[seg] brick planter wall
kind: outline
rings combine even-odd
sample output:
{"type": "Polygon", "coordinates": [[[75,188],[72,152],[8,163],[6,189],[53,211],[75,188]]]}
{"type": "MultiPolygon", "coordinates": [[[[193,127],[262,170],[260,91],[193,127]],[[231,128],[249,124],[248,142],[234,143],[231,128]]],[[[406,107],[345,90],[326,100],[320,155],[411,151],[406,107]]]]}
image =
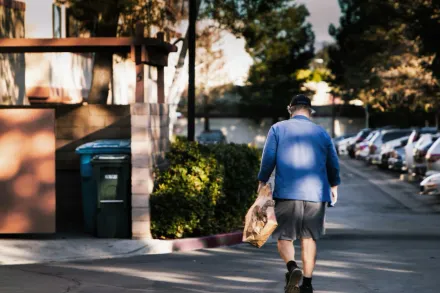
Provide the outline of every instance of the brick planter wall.
{"type": "Polygon", "coordinates": [[[131,106],[132,157],[132,228],[133,238],[137,239],[146,238],[151,238],[150,227],[150,221],[149,198],[154,186],[154,169],[164,164],[165,153],[169,148],[169,106],[162,104],[135,104],[131,106]]]}

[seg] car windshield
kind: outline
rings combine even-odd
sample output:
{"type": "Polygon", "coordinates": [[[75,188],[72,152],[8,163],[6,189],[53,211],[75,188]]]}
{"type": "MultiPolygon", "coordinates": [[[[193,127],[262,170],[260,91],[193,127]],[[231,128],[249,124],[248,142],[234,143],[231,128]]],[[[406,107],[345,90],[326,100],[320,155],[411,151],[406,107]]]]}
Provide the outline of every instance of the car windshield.
{"type": "Polygon", "coordinates": [[[200,135],[199,139],[205,141],[217,141],[222,140],[223,135],[222,132],[205,132],[200,135]]]}
{"type": "Polygon", "coordinates": [[[372,132],[366,137],[365,141],[369,141],[373,139],[372,138],[378,133],[376,132],[372,132]]]}
{"type": "Polygon", "coordinates": [[[393,132],[389,132],[384,134],[382,140],[385,143],[408,135],[412,132],[410,131],[397,131],[393,132]]]}
{"type": "Polygon", "coordinates": [[[380,136],[381,135],[380,132],[377,132],[375,133],[374,134],[370,139],[369,142],[370,142],[374,143],[380,136]]]}

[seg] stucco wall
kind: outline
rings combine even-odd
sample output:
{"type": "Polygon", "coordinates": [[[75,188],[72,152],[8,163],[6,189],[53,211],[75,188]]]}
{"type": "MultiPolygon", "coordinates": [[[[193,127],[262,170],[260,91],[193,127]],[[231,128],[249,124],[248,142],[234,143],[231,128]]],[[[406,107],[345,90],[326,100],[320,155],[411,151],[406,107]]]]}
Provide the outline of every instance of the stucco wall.
{"type": "MultiPolygon", "coordinates": [[[[62,53],[26,53],[26,94],[28,97],[47,98],[51,101],[70,103],[77,103],[81,102],[83,97],[87,96],[89,91],[92,77],[91,72],[93,61],[93,54],[89,53],[84,54],[62,53]]],[[[39,0],[37,1],[27,1],[26,26],[26,38],[54,38],[53,27],[53,0],[39,0]]]]}

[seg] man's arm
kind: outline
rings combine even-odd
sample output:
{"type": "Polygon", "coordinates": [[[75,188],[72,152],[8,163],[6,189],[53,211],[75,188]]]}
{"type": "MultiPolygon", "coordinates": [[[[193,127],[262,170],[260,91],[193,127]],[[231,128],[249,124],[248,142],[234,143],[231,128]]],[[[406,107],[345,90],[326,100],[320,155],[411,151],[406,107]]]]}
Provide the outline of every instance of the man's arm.
{"type": "Polygon", "coordinates": [[[341,182],[340,175],[340,171],[339,160],[334,146],[332,141],[331,141],[330,137],[328,137],[327,158],[326,164],[328,180],[331,187],[335,187],[339,186],[341,182]]]}
{"type": "Polygon", "coordinates": [[[277,148],[278,144],[278,139],[275,131],[273,125],[268,134],[263,152],[262,163],[261,161],[260,171],[258,175],[258,180],[263,183],[266,183],[269,179],[275,167],[276,163],[277,148]]]}
{"type": "Polygon", "coordinates": [[[338,187],[341,183],[340,174],[339,160],[333,143],[330,137],[328,137],[328,141],[327,158],[326,164],[328,180],[331,187],[331,206],[335,205],[338,199],[338,187]]]}

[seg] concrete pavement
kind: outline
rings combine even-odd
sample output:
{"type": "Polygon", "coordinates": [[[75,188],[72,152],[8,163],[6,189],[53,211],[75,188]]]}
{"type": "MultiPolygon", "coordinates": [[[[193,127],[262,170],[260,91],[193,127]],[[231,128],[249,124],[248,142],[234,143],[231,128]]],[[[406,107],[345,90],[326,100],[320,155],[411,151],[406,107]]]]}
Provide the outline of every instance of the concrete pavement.
{"type": "MultiPolygon", "coordinates": [[[[385,193],[369,180],[359,176],[343,166],[342,173],[344,181],[337,206],[328,212],[328,236],[319,242],[319,255],[313,283],[317,293],[356,293],[385,292],[389,293],[410,292],[438,293],[438,272],[440,268],[440,215],[432,213],[423,213],[413,211],[385,193]]],[[[269,243],[259,250],[248,245],[239,245],[235,247],[161,255],[136,256],[124,258],[43,265],[0,266],[0,293],[24,292],[70,292],[81,293],[184,292],[283,292],[285,267],[278,256],[275,243],[269,243]]]]}

